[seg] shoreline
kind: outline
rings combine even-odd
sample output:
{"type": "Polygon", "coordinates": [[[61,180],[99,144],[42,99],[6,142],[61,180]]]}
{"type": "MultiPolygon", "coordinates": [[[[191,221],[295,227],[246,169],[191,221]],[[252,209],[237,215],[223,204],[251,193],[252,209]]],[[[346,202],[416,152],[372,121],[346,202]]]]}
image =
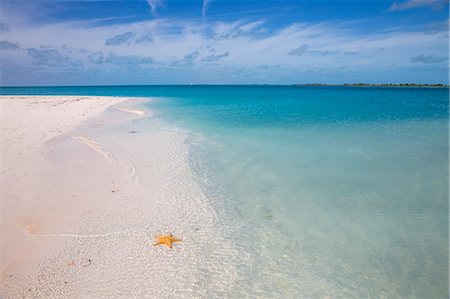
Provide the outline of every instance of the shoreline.
{"type": "MultiPolygon", "coordinates": [[[[2,206],[9,216],[2,220],[3,243],[0,293],[7,297],[32,297],[36,298],[116,296],[162,296],[183,290],[183,295],[198,294],[203,280],[217,280],[222,273],[208,273],[200,270],[202,264],[214,265],[221,262],[211,254],[202,254],[210,241],[217,243],[223,242],[215,213],[192,176],[187,159],[188,150],[183,133],[147,118],[151,123],[140,126],[140,121],[152,111],[143,111],[125,98],[78,97],[0,97],[5,120],[2,124],[2,155],[2,206]],[[153,235],[172,233],[183,240],[171,249],[153,246],[153,235]],[[19,134],[24,143],[13,143],[19,134]],[[21,116],[22,124],[16,117],[18,111],[21,116]],[[40,125],[34,126],[38,118],[40,125]]],[[[230,268],[227,275],[234,275],[230,268]]]]}
{"type": "Polygon", "coordinates": [[[23,180],[30,184],[36,184],[34,178],[25,178],[38,174],[32,169],[33,165],[40,168],[42,161],[42,157],[45,153],[43,147],[68,133],[83,122],[100,114],[111,105],[120,103],[126,99],[107,97],[82,97],[72,96],[68,97],[22,96],[1,96],[0,100],[2,111],[2,134],[1,138],[2,144],[1,178],[2,202],[3,210],[8,210],[8,218],[2,222],[2,234],[5,240],[2,241],[2,257],[0,265],[1,272],[5,271],[7,266],[18,256],[17,251],[23,251],[25,247],[29,247],[34,243],[26,238],[27,218],[19,215],[30,209],[32,194],[27,194],[20,188],[26,188],[25,182],[20,182],[23,180]],[[16,226],[22,226],[25,230],[25,235],[21,235],[16,226]],[[12,201],[11,197],[16,197],[15,202],[12,201]],[[52,117],[48,118],[51,113],[52,117]]]}

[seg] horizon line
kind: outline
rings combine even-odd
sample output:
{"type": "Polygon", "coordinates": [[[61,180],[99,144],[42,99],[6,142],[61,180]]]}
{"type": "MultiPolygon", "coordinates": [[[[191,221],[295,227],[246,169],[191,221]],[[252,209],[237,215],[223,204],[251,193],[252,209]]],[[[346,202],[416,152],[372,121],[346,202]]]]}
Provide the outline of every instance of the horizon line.
{"type": "Polygon", "coordinates": [[[370,83],[359,82],[355,83],[302,83],[280,84],[260,83],[238,84],[219,84],[221,83],[213,84],[200,83],[198,84],[128,84],[106,85],[37,85],[20,85],[0,86],[0,88],[42,88],[57,87],[61,88],[70,87],[125,87],[162,86],[309,86],[313,87],[314,86],[318,87],[322,86],[324,87],[328,86],[363,87],[374,87],[378,86],[387,87],[412,87],[416,86],[418,87],[422,86],[439,87],[450,87],[449,83],[416,83],[412,82],[398,83],[370,83]]]}

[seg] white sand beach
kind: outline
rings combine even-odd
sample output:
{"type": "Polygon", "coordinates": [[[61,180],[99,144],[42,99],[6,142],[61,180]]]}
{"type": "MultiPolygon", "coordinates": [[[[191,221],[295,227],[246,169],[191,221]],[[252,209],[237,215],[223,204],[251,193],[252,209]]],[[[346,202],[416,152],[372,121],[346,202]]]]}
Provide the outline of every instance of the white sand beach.
{"type": "Polygon", "coordinates": [[[148,297],[207,296],[205,285],[216,294],[229,293],[235,277],[233,266],[223,264],[224,256],[235,256],[235,249],[225,241],[216,216],[192,175],[188,163],[188,149],[184,141],[186,137],[184,132],[158,125],[144,132],[137,127],[139,118],[151,116],[151,111],[145,111],[135,107],[137,101],[124,98],[72,96],[2,96],[0,100],[2,110],[1,204],[2,213],[1,228],[1,273],[0,294],[7,298],[47,298],[148,297]],[[154,236],[169,233],[183,240],[170,249],[164,246],[153,246],[154,236]]]}

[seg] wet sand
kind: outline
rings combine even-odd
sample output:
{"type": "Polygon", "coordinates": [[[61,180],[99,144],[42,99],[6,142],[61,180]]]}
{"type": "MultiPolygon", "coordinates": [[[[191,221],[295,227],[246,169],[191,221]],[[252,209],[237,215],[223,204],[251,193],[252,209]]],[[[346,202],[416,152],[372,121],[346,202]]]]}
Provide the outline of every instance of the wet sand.
{"type": "Polygon", "coordinates": [[[136,100],[102,97],[6,97],[1,98],[2,112],[1,204],[2,208],[1,237],[1,273],[0,294],[8,298],[42,298],[145,297],[208,296],[205,286],[216,295],[229,293],[235,276],[234,268],[223,262],[236,253],[233,245],[225,241],[217,217],[192,175],[188,163],[188,148],[185,143],[186,133],[157,123],[149,130],[139,127],[139,119],[151,117],[151,112],[136,108],[136,100]],[[172,233],[183,241],[174,245],[173,250],[163,246],[153,246],[154,235],[172,233]]]}

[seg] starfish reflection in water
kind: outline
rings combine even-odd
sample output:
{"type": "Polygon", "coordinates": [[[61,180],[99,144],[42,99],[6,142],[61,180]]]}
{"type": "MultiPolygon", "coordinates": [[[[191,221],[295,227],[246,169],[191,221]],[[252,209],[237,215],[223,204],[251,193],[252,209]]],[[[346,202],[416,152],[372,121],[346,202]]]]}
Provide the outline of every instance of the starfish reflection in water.
{"type": "Polygon", "coordinates": [[[170,248],[174,247],[171,245],[175,242],[180,242],[183,240],[175,238],[171,233],[169,235],[163,236],[155,236],[155,238],[156,242],[153,244],[154,246],[161,245],[165,245],[170,248]]]}

